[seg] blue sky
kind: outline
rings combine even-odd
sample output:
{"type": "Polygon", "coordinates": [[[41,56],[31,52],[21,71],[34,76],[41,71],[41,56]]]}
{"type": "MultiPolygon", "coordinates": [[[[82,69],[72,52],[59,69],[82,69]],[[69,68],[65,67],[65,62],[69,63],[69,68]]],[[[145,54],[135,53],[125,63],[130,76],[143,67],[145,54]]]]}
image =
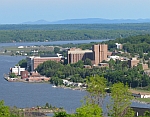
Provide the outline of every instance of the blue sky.
{"type": "Polygon", "coordinates": [[[13,24],[25,22],[30,21],[35,21],[43,19],[44,20],[51,21],[55,21],[67,19],[74,19],[91,18],[95,18],[116,19],[140,19],[138,18],[146,19],[144,18],[150,19],[149,10],[150,12],[150,0],[0,0],[0,24],[13,24]]]}

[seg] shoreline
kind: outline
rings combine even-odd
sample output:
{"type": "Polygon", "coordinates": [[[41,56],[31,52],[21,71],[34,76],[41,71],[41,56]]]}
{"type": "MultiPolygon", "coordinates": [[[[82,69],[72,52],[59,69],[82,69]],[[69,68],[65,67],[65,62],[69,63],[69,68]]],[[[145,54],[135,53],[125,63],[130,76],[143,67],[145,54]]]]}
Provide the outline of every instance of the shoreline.
{"type": "Polygon", "coordinates": [[[38,107],[24,108],[10,107],[10,111],[15,113],[16,111],[19,115],[30,116],[43,117],[47,117],[48,114],[54,114],[56,112],[62,112],[66,111],[62,108],[52,107],[42,106],[44,107],[36,106],[38,107]]]}
{"type": "Polygon", "coordinates": [[[4,79],[9,82],[17,82],[30,83],[48,83],[52,85],[53,88],[59,88],[68,89],[75,90],[86,91],[86,88],[78,87],[68,87],[64,85],[54,86],[56,85],[53,86],[54,85],[47,81],[26,81],[25,79],[15,78],[10,78],[8,75],[6,76],[5,77],[6,73],[4,76],[4,79]]]}

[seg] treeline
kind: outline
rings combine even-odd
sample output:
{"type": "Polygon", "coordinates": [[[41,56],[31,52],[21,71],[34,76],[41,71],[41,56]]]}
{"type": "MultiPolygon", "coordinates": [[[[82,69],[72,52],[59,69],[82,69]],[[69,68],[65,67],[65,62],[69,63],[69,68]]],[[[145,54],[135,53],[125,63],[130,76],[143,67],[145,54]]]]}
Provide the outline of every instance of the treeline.
{"type": "Polygon", "coordinates": [[[87,60],[84,62],[80,61],[74,64],[63,65],[63,64],[55,62],[56,61],[47,61],[42,64],[39,65],[36,70],[40,73],[40,74],[45,75],[48,77],[51,77],[51,83],[53,83],[56,85],[61,85],[62,83],[62,79],[68,78],[71,80],[69,81],[78,82],[85,82],[85,78],[91,76],[100,75],[98,76],[103,76],[107,79],[108,83],[107,85],[109,86],[115,83],[120,82],[124,83],[124,84],[128,83],[131,87],[135,88],[136,87],[144,87],[150,85],[150,80],[148,75],[144,74],[144,71],[142,70],[142,66],[139,64],[137,67],[129,68],[127,61],[123,61],[117,60],[118,61],[110,60],[108,63],[110,67],[98,68],[100,67],[95,67],[91,69],[87,68],[83,68],[84,64],[88,65],[90,64],[89,60],[87,60]]]}
{"type": "Polygon", "coordinates": [[[99,39],[113,39],[117,38],[121,36],[122,37],[128,37],[132,35],[146,34],[149,33],[150,35],[150,31],[144,31],[144,32],[137,30],[102,30],[0,30],[0,42],[34,42],[41,41],[39,42],[50,41],[56,41],[73,40],[82,40],[99,39]]]}
{"type": "Polygon", "coordinates": [[[108,44],[109,51],[110,50],[115,50],[116,48],[116,47],[115,43],[119,43],[123,44],[123,49],[121,49],[125,52],[127,52],[134,56],[134,55],[138,54],[140,58],[143,58],[143,56],[145,60],[149,60],[150,56],[150,35],[148,34],[144,35],[130,36],[126,38],[117,38],[117,39],[104,42],[102,42],[108,44]],[[149,54],[144,54],[144,53],[148,53],[149,54]]]}
{"type": "Polygon", "coordinates": [[[0,25],[0,42],[28,42],[35,41],[33,42],[41,41],[39,42],[50,41],[55,41],[74,40],[79,40],[98,39],[109,39],[124,38],[137,35],[150,34],[150,24],[61,24],[37,25],[31,25],[23,24],[21,25],[0,25]]]}
{"type": "Polygon", "coordinates": [[[121,24],[39,24],[35,25],[29,24],[14,24],[0,25],[0,30],[131,30],[129,31],[136,30],[146,31],[150,30],[150,23],[123,23],[121,24]]]}

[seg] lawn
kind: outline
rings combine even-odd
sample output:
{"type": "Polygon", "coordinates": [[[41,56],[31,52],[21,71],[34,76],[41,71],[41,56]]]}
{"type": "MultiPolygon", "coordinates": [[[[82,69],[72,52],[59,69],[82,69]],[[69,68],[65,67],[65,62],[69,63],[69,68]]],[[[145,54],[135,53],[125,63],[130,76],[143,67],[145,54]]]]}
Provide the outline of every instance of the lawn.
{"type": "Polygon", "coordinates": [[[130,89],[128,90],[132,93],[140,94],[138,93],[142,94],[146,94],[150,95],[150,91],[144,90],[140,89],[142,90],[137,89],[139,90],[135,89],[130,89]]]}
{"type": "Polygon", "coordinates": [[[141,102],[143,102],[150,103],[150,98],[138,98],[134,99],[137,100],[141,102]]]}

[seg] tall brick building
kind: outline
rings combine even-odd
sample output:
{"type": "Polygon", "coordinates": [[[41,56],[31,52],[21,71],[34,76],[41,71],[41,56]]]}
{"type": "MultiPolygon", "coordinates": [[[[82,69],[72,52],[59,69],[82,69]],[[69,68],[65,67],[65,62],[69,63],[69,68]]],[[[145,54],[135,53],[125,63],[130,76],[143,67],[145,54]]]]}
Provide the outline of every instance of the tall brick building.
{"type": "Polygon", "coordinates": [[[36,56],[28,57],[26,58],[27,62],[27,69],[31,69],[29,70],[34,71],[37,67],[38,65],[46,61],[50,61],[48,60],[53,61],[60,62],[64,60],[63,56],[62,56],[58,54],[56,55],[50,55],[46,56],[34,57],[36,56]]]}
{"type": "Polygon", "coordinates": [[[93,54],[93,58],[95,62],[96,66],[97,65],[104,60],[107,60],[107,56],[108,46],[105,44],[99,44],[97,45],[93,45],[92,48],[93,54]]]}
{"type": "Polygon", "coordinates": [[[92,46],[92,50],[83,50],[79,48],[71,48],[68,52],[68,63],[75,63],[79,61],[80,60],[84,61],[87,57],[88,58],[91,59],[92,63],[96,65],[97,65],[104,60],[107,60],[107,54],[108,48],[106,44],[97,44],[99,45],[94,45],[92,46]]]}

